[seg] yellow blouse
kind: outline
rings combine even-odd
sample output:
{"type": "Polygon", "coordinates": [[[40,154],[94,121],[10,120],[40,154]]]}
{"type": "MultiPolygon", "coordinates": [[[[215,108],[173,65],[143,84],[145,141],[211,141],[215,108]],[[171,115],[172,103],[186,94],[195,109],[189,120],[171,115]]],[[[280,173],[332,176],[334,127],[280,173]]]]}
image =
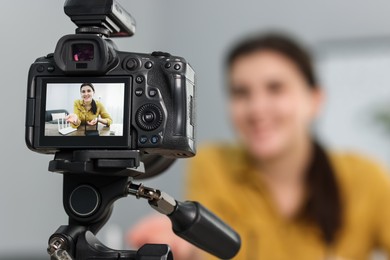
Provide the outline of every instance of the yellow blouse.
{"type": "Polygon", "coordinates": [[[100,115],[101,118],[107,120],[107,126],[108,126],[112,123],[112,119],[101,102],[97,101],[94,102],[96,102],[97,110],[96,114],[93,114],[91,110],[87,111],[83,104],[83,100],[75,100],[74,103],[74,112],[78,117],[82,123],[76,124],[71,123],[72,127],[77,128],[81,124],[85,124],[86,121],[91,121],[95,119],[100,115]]]}
{"type": "MultiPolygon", "coordinates": [[[[331,154],[330,159],[335,171],[341,193],[344,212],[343,219],[344,224],[338,235],[335,245],[329,249],[321,239],[320,232],[316,226],[301,221],[284,219],[278,214],[266,189],[259,177],[259,173],[250,165],[243,150],[237,147],[228,145],[219,145],[206,147],[200,150],[195,158],[191,159],[188,182],[189,192],[188,196],[192,200],[197,200],[219,216],[230,225],[241,235],[242,243],[241,250],[234,259],[241,260],[346,260],[355,260],[368,259],[373,249],[380,248],[390,256],[390,180],[385,171],[376,163],[355,154],[331,154]]],[[[209,255],[205,259],[217,259],[209,255]]]]}

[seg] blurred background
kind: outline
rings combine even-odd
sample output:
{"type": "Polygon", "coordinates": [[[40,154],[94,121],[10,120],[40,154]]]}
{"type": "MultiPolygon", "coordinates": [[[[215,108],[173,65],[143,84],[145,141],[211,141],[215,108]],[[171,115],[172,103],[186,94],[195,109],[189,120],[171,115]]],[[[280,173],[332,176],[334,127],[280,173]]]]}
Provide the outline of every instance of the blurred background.
{"type": "MultiPolygon", "coordinates": [[[[373,156],[390,167],[390,1],[317,1],[307,0],[285,1],[281,0],[271,1],[198,0],[194,1],[170,0],[161,1],[143,0],[119,0],[120,4],[137,19],[137,32],[133,38],[115,39],[119,50],[148,53],[158,49],[184,57],[192,64],[197,74],[197,135],[199,144],[224,140],[233,140],[234,136],[226,112],[223,61],[226,50],[234,41],[253,32],[276,29],[290,33],[302,39],[315,53],[318,72],[327,95],[327,102],[321,118],[315,126],[315,131],[329,147],[340,150],[355,150],[373,156]]],[[[74,33],[75,26],[63,12],[63,0],[12,0],[0,9],[0,22],[2,26],[0,49],[1,64],[0,141],[1,146],[0,159],[0,259],[48,259],[45,252],[49,236],[61,225],[68,222],[62,207],[62,175],[47,172],[48,163],[54,156],[37,154],[28,150],[24,144],[26,88],[28,68],[35,59],[53,51],[60,36],[74,33]]],[[[126,230],[142,217],[153,212],[147,203],[130,197],[116,202],[112,218],[98,236],[107,245],[116,248],[125,248],[123,237],[126,230]]],[[[179,199],[184,197],[183,185],[186,160],[178,162],[164,174],[146,181],[146,185],[158,187],[179,199]]]]}

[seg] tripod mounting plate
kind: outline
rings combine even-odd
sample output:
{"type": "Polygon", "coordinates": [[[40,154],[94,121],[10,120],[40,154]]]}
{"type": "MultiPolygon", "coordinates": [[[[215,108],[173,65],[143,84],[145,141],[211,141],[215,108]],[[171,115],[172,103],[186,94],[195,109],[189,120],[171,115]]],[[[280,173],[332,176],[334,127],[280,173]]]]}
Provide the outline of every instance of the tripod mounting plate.
{"type": "Polygon", "coordinates": [[[73,151],[65,151],[57,152],[54,159],[49,164],[49,171],[65,174],[88,174],[112,176],[121,176],[136,177],[143,174],[143,166],[140,161],[140,151],[136,150],[77,150],[73,151]]]}

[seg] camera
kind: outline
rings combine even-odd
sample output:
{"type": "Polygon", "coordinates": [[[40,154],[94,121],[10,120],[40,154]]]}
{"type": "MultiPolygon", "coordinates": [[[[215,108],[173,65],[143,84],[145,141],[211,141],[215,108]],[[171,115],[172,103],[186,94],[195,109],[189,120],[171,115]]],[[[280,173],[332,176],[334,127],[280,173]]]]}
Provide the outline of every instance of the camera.
{"type": "Polygon", "coordinates": [[[60,226],[49,238],[47,251],[51,259],[82,260],[90,259],[173,260],[173,254],[168,244],[146,244],[137,250],[119,250],[108,248],[95,237],[98,232],[110,218],[115,200],[132,195],[138,199],[146,199],[151,207],[171,220],[173,232],[194,245],[222,259],[232,258],[240,249],[241,242],[239,234],[196,201],[179,202],[163,191],[132,182],[136,179],[152,177],[166,170],[176,158],[195,156],[194,116],[195,96],[195,73],[185,59],[159,51],[148,54],[119,51],[109,37],[124,37],[134,35],[136,21],[114,0],[67,0],[64,6],[65,12],[78,27],[75,34],[62,37],[58,42],[54,52],[38,59],[32,64],[29,71],[26,116],[26,144],[32,151],[56,155],[49,163],[49,171],[63,174],[63,207],[69,218],[68,224],[60,226]]]}
{"type": "Polygon", "coordinates": [[[150,154],[156,154],[171,158],[190,157],[195,155],[194,117],[195,95],[195,72],[184,58],[171,55],[165,52],[158,51],[148,54],[119,51],[110,37],[125,37],[134,34],[135,20],[114,0],[85,1],[69,0],[65,2],[65,12],[78,27],[75,34],[63,36],[58,42],[54,52],[39,58],[31,65],[28,77],[27,110],[26,117],[26,143],[30,149],[43,153],[55,153],[59,151],[95,149],[106,150],[122,149],[137,150],[150,154]],[[89,91],[89,95],[84,96],[83,91],[89,91]]]}

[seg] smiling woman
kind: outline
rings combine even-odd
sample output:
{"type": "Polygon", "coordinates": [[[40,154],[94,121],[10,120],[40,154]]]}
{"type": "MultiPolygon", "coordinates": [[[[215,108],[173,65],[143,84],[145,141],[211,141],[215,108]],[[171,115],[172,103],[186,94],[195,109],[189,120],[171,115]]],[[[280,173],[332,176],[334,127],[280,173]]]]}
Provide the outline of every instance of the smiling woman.
{"type": "Polygon", "coordinates": [[[81,100],[74,100],[74,113],[67,116],[66,121],[71,123],[72,127],[76,128],[82,124],[92,125],[96,125],[97,123],[101,123],[107,126],[109,126],[112,122],[111,116],[109,114],[106,110],[102,103],[93,99],[95,91],[93,84],[89,83],[84,83],[80,86],[80,90],[81,100]]]}
{"type": "MultiPolygon", "coordinates": [[[[189,168],[188,197],[201,202],[239,232],[243,246],[235,259],[297,259],[301,260],[346,259],[360,260],[367,259],[376,245],[390,254],[390,181],[384,170],[374,162],[357,154],[331,152],[322,147],[311,132],[312,124],[318,115],[323,101],[323,95],[316,78],[309,53],[294,40],[284,35],[268,34],[247,39],[236,46],[228,55],[227,66],[230,115],[239,140],[238,144],[214,144],[199,150],[197,156],[192,160],[189,168]]],[[[170,242],[176,259],[216,259],[197,253],[194,249],[175,238],[161,220],[154,218],[146,221],[129,233],[129,239],[132,244],[159,242],[159,236],[170,242]],[[152,227],[159,225],[158,234],[152,227]]]]}
{"type": "Polygon", "coordinates": [[[286,218],[293,218],[299,213],[317,223],[322,232],[325,241],[330,243],[334,240],[335,234],[341,223],[341,214],[340,197],[333,169],[328,166],[328,159],[319,145],[314,145],[310,132],[310,126],[318,113],[322,102],[322,94],[317,82],[311,63],[310,57],[303,49],[288,38],[276,35],[269,35],[244,43],[233,50],[228,58],[230,101],[230,114],[237,133],[242,144],[257,169],[262,172],[261,177],[270,190],[275,201],[276,207],[282,216],[286,218]],[[305,170],[313,158],[326,163],[315,172],[305,170]],[[310,187],[310,194],[305,190],[310,187]],[[329,193],[326,197],[323,192],[329,193]],[[315,181],[322,178],[321,182],[315,181]],[[305,200],[310,201],[306,205],[305,200]]]}
{"type": "Polygon", "coordinates": [[[269,34],[245,40],[235,47],[228,56],[227,65],[230,99],[230,115],[239,139],[239,145],[219,145],[209,147],[200,152],[190,168],[190,197],[198,199],[221,216],[242,234],[243,246],[239,259],[324,259],[328,257],[336,259],[366,259],[376,244],[390,253],[390,230],[386,220],[390,218],[390,182],[384,171],[375,163],[359,155],[335,153],[325,150],[316,140],[311,132],[311,126],[318,115],[323,101],[323,95],[316,78],[309,53],[294,40],[283,35],[269,34]],[[374,211],[382,211],[380,218],[370,213],[374,211]],[[206,172],[213,173],[203,177],[206,172]],[[239,191],[231,194],[231,190],[239,191]]]}

